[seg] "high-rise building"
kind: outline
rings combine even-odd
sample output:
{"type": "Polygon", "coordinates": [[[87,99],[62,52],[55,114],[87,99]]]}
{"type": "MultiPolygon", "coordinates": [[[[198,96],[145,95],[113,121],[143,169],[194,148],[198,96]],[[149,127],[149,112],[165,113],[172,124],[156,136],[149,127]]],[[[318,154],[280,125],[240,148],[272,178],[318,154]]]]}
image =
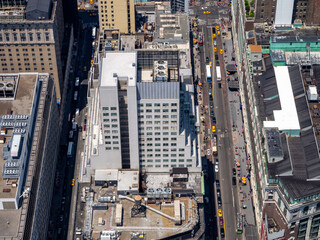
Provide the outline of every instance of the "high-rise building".
{"type": "Polygon", "coordinates": [[[49,74],[27,73],[22,73],[18,74],[0,74],[0,126],[1,130],[0,137],[0,218],[3,224],[0,224],[0,239],[46,239],[52,193],[59,141],[59,133],[57,134],[59,127],[59,112],[56,100],[54,83],[49,74]]]}
{"type": "Polygon", "coordinates": [[[1,62],[0,71],[4,73],[34,72],[47,73],[54,79],[56,90],[57,101],[60,102],[63,88],[63,69],[61,56],[62,48],[62,43],[64,35],[64,24],[62,6],[61,0],[56,1],[46,0],[34,0],[24,1],[1,1],[0,8],[0,58],[1,62]]]}
{"type": "MultiPolygon", "coordinates": [[[[296,21],[297,23],[301,22],[309,25],[316,25],[320,24],[320,15],[317,10],[320,5],[320,0],[300,0],[296,1],[292,0],[284,1],[271,1],[259,0],[257,1],[249,1],[249,4],[254,3],[256,8],[255,11],[255,22],[261,23],[262,22],[269,22],[276,23],[278,18],[279,25],[283,25],[283,20],[287,20],[286,25],[294,23],[296,21]]],[[[250,8],[250,6],[246,6],[246,8],[250,8]]]]}
{"type": "Polygon", "coordinates": [[[127,34],[135,33],[135,17],[134,0],[100,0],[99,3],[99,18],[100,32],[104,29],[120,29],[120,33],[127,34]]]}
{"type": "MultiPolygon", "coordinates": [[[[97,93],[99,97],[98,121],[101,128],[101,136],[98,144],[95,152],[90,159],[90,165],[100,169],[111,168],[120,168],[143,169],[149,172],[169,172],[172,167],[187,167],[193,170],[198,169],[199,165],[197,146],[197,137],[195,125],[195,111],[193,91],[193,86],[187,83],[174,78],[170,79],[168,73],[168,65],[173,64],[167,61],[162,53],[162,60],[154,61],[153,77],[149,78],[147,73],[139,77],[137,67],[143,65],[137,61],[138,57],[136,52],[106,52],[101,64],[100,81],[97,93]]],[[[176,56],[178,60],[178,55],[170,55],[172,59],[176,56]]]]}

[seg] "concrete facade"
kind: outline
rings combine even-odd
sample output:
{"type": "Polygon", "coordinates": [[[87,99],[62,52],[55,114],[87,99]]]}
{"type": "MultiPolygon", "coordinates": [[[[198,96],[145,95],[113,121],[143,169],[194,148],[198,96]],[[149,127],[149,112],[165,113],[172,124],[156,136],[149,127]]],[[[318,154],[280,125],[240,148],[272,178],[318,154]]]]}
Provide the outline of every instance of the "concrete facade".
{"type": "Polygon", "coordinates": [[[34,72],[49,73],[54,80],[56,89],[57,101],[60,102],[63,88],[63,77],[61,53],[62,44],[64,32],[62,4],[60,0],[59,0],[52,3],[51,19],[45,20],[29,20],[24,17],[26,5],[21,7],[20,5],[19,16],[8,17],[13,10],[7,9],[0,13],[0,56],[1,64],[0,69],[2,73],[34,72]]]}
{"type": "MultiPolygon", "coordinates": [[[[1,101],[2,109],[1,116],[3,120],[5,110],[8,115],[5,105],[11,105],[11,116],[28,115],[27,131],[20,144],[23,145],[20,155],[22,160],[21,165],[20,176],[16,178],[8,177],[3,170],[0,180],[1,190],[0,198],[1,208],[5,211],[0,211],[0,218],[2,223],[11,223],[9,224],[0,224],[0,239],[45,239],[47,236],[47,229],[49,218],[57,155],[59,134],[56,133],[59,126],[59,113],[56,101],[54,83],[49,74],[25,73],[20,74],[5,74],[1,75],[1,79],[15,76],[19,78],[21,90],[18,85],[17,94],[15,99],[1,101]],[[13,193],[17,205],[9,204],[8,200],[13,193]],[[31,94],[30,100],[23,99],[29,94],[31,94]],[[9,190],[3,191],[4,188],[9,190]]],[[[12,131],[8,128],[5,136],[9,144],[10,139],[16,134],[17,130],[12,131]]],[[[6,162],[1,157],[1,169],[5,166],[6,162]]],[[[5,150],[5,146],[1,144],[1,151],[5,150]]]]}
{"type": "Polygon", "coordinates": [[[99,3],[99,18],[100,32],[104,29],[120,29],[120,33],[127,34],[135,33],[135,17],[134,0],[100,0],[99,3]]]}

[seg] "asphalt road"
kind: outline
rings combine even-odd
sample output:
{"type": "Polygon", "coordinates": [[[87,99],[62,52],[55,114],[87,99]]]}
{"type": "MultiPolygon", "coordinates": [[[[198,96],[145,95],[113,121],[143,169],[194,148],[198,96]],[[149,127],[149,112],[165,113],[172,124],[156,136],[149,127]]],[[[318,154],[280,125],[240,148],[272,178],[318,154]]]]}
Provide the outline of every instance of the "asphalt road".
{"type": "MultiPolygon", "coordinates": [[[[207,156],[212,164],[217,164],[219,169],[218,173],[213,173],[214,169],[214,165],[208,164],[209,175],[208,175],[212,190],[211,199],[217,208],[222,208],[224,224],[220,226],[219,218],[217,219],[219,239],[242,239],[243,235],[236,234],[236,215],[239,210],[239,204],[238,191],[236,187],[232,185],[232,169],[234,166],[234,159],[232,134],[232,130],[230,121],[230,117],[228,93],[229,91],[226,82],[226,78],[224,68],[224,54],[221,55],[219,52],[223,45],[221,35],[216,38],[217,48],[217,53],[221,67],[222,81],[222,85],[220,89],[216,80],[215,67],[215,58],[213,50],[211,27],[219,24],[221,18],[228,18],[229,7],[217,7],[216,2],[201,1],[197,3],[191,9],[191,13],[199,19],[201,26],[198,27],[202,29],[204,36],[204,46],[202,47],[201,64],[201,77],[202,87],[201,91],[203,99],[203,103],[204,109],[207,109],[205,120],[206,131],[208,139],[206,142],[206,149],[211,149],[210,141],[214,134],[216,134],[218,141],[218,156],[214,158],[211,154],[207,156]],[[217,121],[216,128],[216,133],[211,133],[212,123],[210,120],[210,113],[209,84],[206,80],[206,56],[212,64],[212,67],[215,78],[213,82],[214,113],[217,121]],[[216,179],[220,180],[220,187],[222,198],[222,206],[218,206],[216,193],[217,189],[215,182],[216,179]],[[225,234],[224,238],[220,237],[221,228],[224,228],[225,234]],[[209,11],[211,14],[204,14],[203,11],[209,11]],[[218,165],[216,159],[218,159],[218,165]]],[[[213,215],[217,211],[212,211],[213,215]]]]}
{"type": "Polygon", "coordinates": [[[75,117],[75,119],[78,123],[78,126],[82,125],[85,113],[85,108],[87,101],[87,74],[89,73],[83,71],[83,67],[87,66],[88,71],[90,66],[92,42],[91,26],[98,23],[97,17],[92,17],[86,12],[79,13],[80,21],[79,35],[74,38],[78,38],[78,44],[75,45],[74,49],[77,53],[77,56],[72,59],[72,66],[74,70],[70,75],[68,85],[68,89],[63,127],[64,134],[62,134],[64,144],[60,146],[60,150],[58,159],[58,163],[56,172],[55,187],[52,202],[48,235],[48,239],[66,239],[68,232],[69,213],[74,214],[73,208],[74,194],[71,193],[77,188],[77,181],[75,181],[75,186],[71,186],[71,181],[78,172],[79,165],[76,159],[79,159],[80,152],[83,148],[82,137],[82,132],[74,131],[73,137],[69,138],[69,132],[72,128],[72,118],[75,117]],[[70,140],[74,142],[74,156],[71,158],[67,158],[67,144],[70,140]],[[78,75],[80,79],[80,86],[76,87],[75,84],[75,79],[78,75]],[[78,91],[78,99],[74,101],[74,91],[78,91]],[[80,111],[80,116],[75,116],[75,112],[78,107],[80,111]]]}

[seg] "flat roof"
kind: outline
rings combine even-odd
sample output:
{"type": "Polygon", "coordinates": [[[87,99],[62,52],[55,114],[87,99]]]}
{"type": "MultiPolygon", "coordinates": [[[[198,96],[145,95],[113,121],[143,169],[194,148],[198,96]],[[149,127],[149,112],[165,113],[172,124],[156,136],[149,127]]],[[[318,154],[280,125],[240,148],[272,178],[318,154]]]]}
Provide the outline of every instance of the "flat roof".
{"type": "MultiPolygon", "coordinates": [[[[4,74],[0,76],[0,83],[2,77],[18,76],[17,80],[16,91],[16,95],[14,100],[0,100],[0,120],[2,119],[5,114],[6,116],[10,108],[12,115],[26,115],[30,116],[33,103],[35,86],[38,78],[38,74],[4,74]]],[[[14,198],[16,194],[17,187],[14,187],[10,184],[8,185],[5,179],[2,178],[3,169],[4,165],[8,160],[3,160],[3,147],[9,143],[12,139],[13,135],[13,128],[8,127],[7,132],[5,136],[6,139],[5,144],[0,144],[0,198],[14,198]],[[4,192],[3,189],[9,189],[4,192]]],[[[23,141],[19,144],[23,147],[23,141]]],[[[12,179],[13,181],[17,181],[17,179],[12,179]]],[[[21,152],[19,156],[23,155],[21,152]]]]}
{"type": "Polygon", "coordinates": [[[251,52],[262,53],[262,50],[261,45],[249,45],[251,52]]]}
{"type": "MultiPolygon", "coordinates": [[[[16,88],[16,94],[14,100],[0,100],[0,114],[1,120],[4,115],[8,115],[10,108],[12,115],[26,115],[30,116],[34,98],[35,88],[39,75],[36,73],[24,73],[22,74],[1,74],[0,79],[17,77],[18,81],[16,88]]],[[[22,208],[18,209],[0,210],[0,238],[5,236],[9,237],[17,235],[20,219],[22,208]]],[[[13,133],[13,129],[7,128],[5,144],[0,144],[0,199],[15,198],[16,194],[17,188],[12,185],[13,182],[19,183],[18,179],[11,179],[7,185],[6,179],[2,179],[2,174],[4,165],[7,161],[3,159],[3,147],[12,139],[13,133]],[[4,192],[3,189],[9,189],[4,192]]],[[[23,149],[22,151],[19,156],[23,155],[23,149]]]]}
{"type": "Polygon", "coordinates": [[[270,43],[275,43],[279,42],[280,43],[297,42],[320,42],[320,36],[299,36],[292,36],[282,35],[280,36],[271,36],[270,41],[272,42],[270,43]]]}
{"type": "Polygon", "coordinates": [[[139,188],[139,171],[137,170],[119,170],[118,175],[118,183],[117,190],[120,191],[128,191],[128,190],[132,191],[136,190],[137,192],[139,188]]]}
{"type": "Polygon", "coordinates": [[[293,11],[294,4],[294,0],[280,0],[282,1],[277,1],[276,11],[275,20],[275,25],[291,25],[292,21],[293,11]]]}
{"type": "Polygon", "coordinates": [[[273,68],[275,73],[277,88],[278,88],[281,110],[273,110],[274,117],[274,121],[264,121],[264,127],[277,127],[280,131],[287,130],[300,130],[300,126],[298,118],[296,106],[295,104],[288,68],[287,66],[281,66],[273,68]]]}
{"type": "Polygon", "coordinates": [[[106,52],[102,60],[102,65],[100,77],[100,87],[117,86],[118,81],[116,80],[119,78],[128,78],[128,85],[134,86],[136,82],[137,74],[137,52],[106,52]]]}
{"type": "Polygon", "coordinates": [[[188,18],[186,14],[184,13],[168,13],[160,10],[160,8],[164,6],[159,6],[156,10],[156,18],[154,36],[154,40],[157,41],[172,42],[170,43],[179,42],[188,42],[189,40],[189,29],[188,18]]]}
{"type": "Polygon", "coordinates": [[[95,171],[95,181],[108,181],[112,180],[113,181],[117,181],[118,177],[118,169],[98,169],[96,170],[95,171]]]}

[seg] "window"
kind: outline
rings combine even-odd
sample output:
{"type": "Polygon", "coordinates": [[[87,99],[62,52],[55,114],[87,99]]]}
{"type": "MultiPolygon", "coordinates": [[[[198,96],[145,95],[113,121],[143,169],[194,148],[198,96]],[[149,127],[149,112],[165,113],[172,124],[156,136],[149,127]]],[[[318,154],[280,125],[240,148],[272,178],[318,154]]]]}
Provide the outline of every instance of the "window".
{"type": "Polygon", "coordinates": [[[147,107],[152,107],[152,104],[151,103],[147,103],[146,106],[147,107]]]}
{"type": "Polygon", "coordinates": [[[105,110],[109,110],[109,107],[104,107],[102,108],[105,112],[105,110]]]}
{"type": "Polygon", "coordinates": [[[118,133],[118,130],[112,130],[113,135],[114,134],[118,133]]]}
{"type": "Polygon", "coordinates": [[[113,128],[117,128],[119,126],[117,124],[113,124],[112,127],[113,128]]]}
{"type": "Polygon", "coordinates": [[[111,107],[111,110],[116,110],[116,107],[111,107]]]}
{"type": "Polygon", "coordinates": [[[177,106],[177,103],[172,103],[171,106],[177,106]]]}
{"type": "Polygon", "coordinates": [[[103,113],[103,116],[109,116],[109,113],[103,113]]]}
{"type": "Polygon", "coordinates": [[[163,103],[163,107],[168,107],[170,105],[167,103],[163,103]]]}
{"type": "Polygon", "coordinates": [[[163,112],[169,112],[169,109],[163,109],[163,112]]]}
{"type": "Polygon", "coordinates": [[[117,113],[111,113],[111,116],[117,116],[117,113]]]}
{"type": "Polygon", "coordinates": [[[184,159],[179,159],[179,162],[184,162],[184,159]]]}
{"type": "Polygon", "coordinates": [[[154,106],[156,107],[160,107],[160,103],[155,103],[154,106]]]}

